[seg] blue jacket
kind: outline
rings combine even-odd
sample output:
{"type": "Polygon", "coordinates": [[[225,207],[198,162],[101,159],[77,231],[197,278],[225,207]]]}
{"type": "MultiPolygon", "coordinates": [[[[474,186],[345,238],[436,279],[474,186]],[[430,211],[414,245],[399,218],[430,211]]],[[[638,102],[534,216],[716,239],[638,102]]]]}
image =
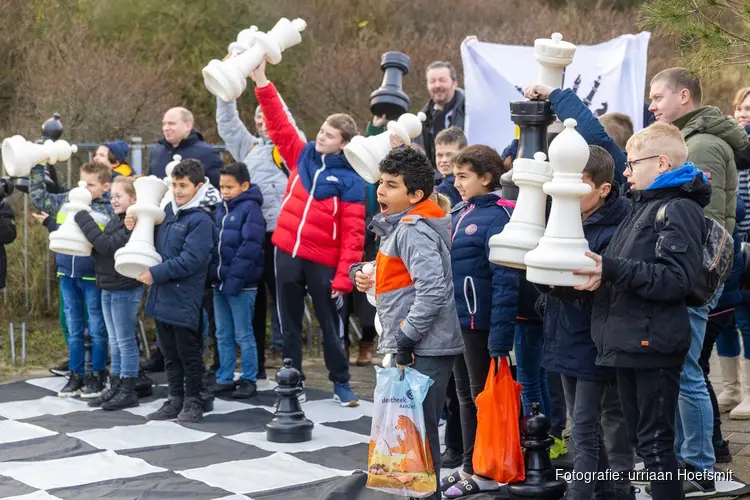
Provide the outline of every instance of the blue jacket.
{"type": "Polygon", "coordinates": [[[621,185],[626,183],[624,172],[626,165],[626,155],[606,132],[603,126],[576,94],[569,89],[556,89],[550,93],[549,98],[553,111],[561,121],[573,117],[577,122],[576,130],[580,133],[589,145],[597,145],[607,150],[614,159],[615,167],[615,181],[621,185]]]}
{"type": "Polygon", "coordinates": [[[739,226],[746,216],[744,203],[738,192],[737,196],[736,219],[736,223],[733,236],[734,242],[734,258],[732,270],[729,278],[725,284],[722,294],[716,307],[713,312],[717,312],[731,308],[739,303],[743,302],[743,294],[741,290],[741,280],[744,267],[744,261],[741,249],[741,237],[739,233],[739,226]]]}
{"type": "Polygon", "coordinates": [[[266,227],[261,209],[263,199],[259,185],[252,184],[249,190],[229,201],[225,201],[218,206],[215,215],[214,239],[215,243],[211,277],[214,287],[229,296],[236,296],[243,290],[256,289],[263,274],[265,233],[266,227]]]}
{"type": "MultiPolygon", "coordinates": [[[[553,289],[538,284],[538,289],[546,294],[546,307],[544,317],[544,334],[545,338],[542,364],[548,370],[587,380],[600,381],[614,376],[614,369],[596,365],[597,349],[591,337],[591,315],[593,303],[593,293],[577,291],[569,287],[557,287],[553,289]]],[[[589,216],[583,223],[584,234],[591,250],[600,255],[608,245],[618,226],[631,212],[631,203],[619,194],[619,187],[614,184],[612,190],[605,203],[601,208],[589,216]]]]}
{"type": "Polygon", "coordinates": [[[514,203],[501,199],[496,192],[472,198],[456,207],[453,211],[451,262],[453,274],[454,295],[461,328],[489,331],[488,348],[492,357],[506,355],[512,350],[518,307],[520,272],[514,269],[490,263],[489,258],[489,237],[501,232],[509,220],[514,203]]]}
{"type": "Polygon", "coordinates": [[[211,184],[218,189],[220,176],[219,172],[223,164],[220,152],[204,141],[203,137],[198,131],[192,130],[188,137],[182,140],[178,146],[174,148],[163,136],[150,151],[150,174],[162,178],[166,176],[165,169],[167,164],[173,160],[173,155],[178,154],[184,159],[197,159],[202,163],[206,175],[209,179],[211,184]]]}
{"type": "Polygon", "coordinates": [[[436,186],[435,191],[440,194],[442,194],[448,198],[451,202],[451,206],[455,206],[459,204],[462,200],[461,196],[455,186],[455,175],[449,175],[443,178],[441,183],[436,186]]]}
{"type": "Polygon", "coordinates": [[[198,331],[203,292],[206,284],[209,264],[213,247],[213,220],[208,210],[202,207],[186,208],[175,213],[171,202],[165,209],[166,216],[163,222],[155,228],[155,248],[164,261],[150,269],[154,284],[150,287],[145,310],[146,314],[161,322],[198,331]]]}

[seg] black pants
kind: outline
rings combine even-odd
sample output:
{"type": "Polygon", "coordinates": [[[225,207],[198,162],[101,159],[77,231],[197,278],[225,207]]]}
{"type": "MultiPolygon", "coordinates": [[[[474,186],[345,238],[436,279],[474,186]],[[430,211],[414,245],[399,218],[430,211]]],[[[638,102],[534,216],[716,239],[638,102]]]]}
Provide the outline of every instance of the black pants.
{"type": "Polygon", "coordinates": [[[678,467],[677,458],[674,446],[675,438],[675,418],[680,385],[680,367],[645,369],[617,368],[617,384],[629,441],[638,454],[644,461],[645,468],[651,473],[665,473],[663,481],[651,481],[651,495],[654,500],[678,500],[683,498],[682,481],[677,477],[678,467]]]}
{"type": "Polygon", "coordinates": [[[729,310],[718,314],[709,316],[702,351],[699,360],[699,365],[702,369],[712,406],[713,412],[713,433],[712,440],[715,447],[723,443],[723,438],[721,430],[721,425],[720,412],[715,392],[709,379],[710,367],[710,359],[716,340],[721,332],[725,330],[736,330],[736,324],[734,310],[729,310]]]}
{"type": "MultiPolygon", "coordinates": [[[[339,313],[336,301],[331,298],[331,283],[335,274],[335,269],[300,258],[295,258],[279,249],[275,249],[276,282],[277,286],[277,301],[280,312],[280,322],[284,340],[283,354],[285,358],[290,358],[294,367],[299,370],[304,381],[304,374],[302,370],[302,324],[305,296],[309,293],[312,299],[314,311],[322,331],[325,363],[329,373],[329,379],[335,383],[348,383],[350,377],[348,363],[344,352],[343,321],[339,313]]],[[[343,296],[340,301],[346,300],[343,296]]]]}
{"type": "Polygon", "coordinates": [[[201,332],[184,327],[156,321],[157,332],[160,349],[165,359],[165,369],[167,376],[170,396],[182,398],[200,398],[200,393],[203,387],[203,378],[204,366],[202,356],[202,336],[201,332]]]}
{"type": "MultiPolygon", "coordinates": [[[[267,315],[269,292],[271,297],[276,297],[276,285],[274,261],[274,247],[271,241],[273,233],[268,231],[265,236],[264,249],[264,270],[263,275],[257,286],[257,292],[253,320],[253,330],[257,348],[258,358],[258,373],[265,371],[266,330],[267,324],[267,315]]],[[[275,305],[272,309],[271,314],[276,314],[275,305]]]]}
{"type": "Polygon", "coordinates": [[[475,404],[476,397],[483,391],[489,371],[491,360],[488,349],[489,331],[463,329],[462,333],[465,346],[463,354],[456,355],[453,372],[460,409],[460,422],[462,434],[463,450],[463,471],[469,474],[474,474],[472,462],[477,423],[477,410],[475,404]]]}
{"type": "Polygon", "coordinates": [[[562,435],[567,423],[567,406],[561,374],[555,372],[547,371],[548,385],[552,407],[550,414],[551,427],[550,434],[558,439],[562,439],[562,435]]]}
{"type": "Polygon", "coordinates": [[[447,418],[444,439],[446,449],[450,449],[459,454],[463,452],[463,445],[461,421],[460,406],[457,394],[454,374],[451,373],[447,386],[445,404],[447,418]]]}

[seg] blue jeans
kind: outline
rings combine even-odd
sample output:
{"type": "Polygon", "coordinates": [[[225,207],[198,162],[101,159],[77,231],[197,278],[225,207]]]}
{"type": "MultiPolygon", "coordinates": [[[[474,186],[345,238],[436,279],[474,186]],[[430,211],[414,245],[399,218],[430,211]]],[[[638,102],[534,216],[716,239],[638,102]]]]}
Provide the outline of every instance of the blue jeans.
{"type": "Polygon", "coordinates": [[[136,338],[137,318],[138,311],[144,287],[141,285],[133,289],[113,291],[101,290],[101,300],[104,319],[109,336],[111,360],[110,374],[126,378],[136,378],[138,374],[139,355],[136,338]]]}
{"type": "Polygon", "coordinates": [[[517,375],[518,381],[522,386],[521,396],[524,415],[531,414],[531,403],[538,401],[541,405],[541,412],[550,417],[552,406],[547,381],[547,374],[541,364],[544,344],[543,325],[520,323],[515,326],[515,354],[517,366],[517,375]]]}
{"type": "Polygon", "coordinates": [[[715,456],[712,440],[713,430],[713,411],[703,372],[699,362],[703,347],[709,313],[717,304],[723,288],[721,287],[709,304],[701,307],[688,308],[691,332],[691,344],[684,363],[680,377],[680,390],[676,415],[676,429],[675,450],[678,457],[698,471],[713,471],[715,456]]]}
{"type": "Polygon", "coordinates": [[[744,347],[744,355],[745,359],[750,359],[750,306],[744,303],[740,303],[735,306],[735,314],[736,328],[722,331],[717,338],[716,345],[718,355],[722,357],[736,357],[740,355],[742,351],[740,344],[739,333],[742,335],[742,344],[744,347]]]}
{"type": "Polygon", "coordinates": [[[258,357],[252,322],[254,311],[254,306],[257,290],[246,290],[235,296],[226,295],[218,290],[214,290],[214,310],[216,326],[216,334],[219,353],[220,367],[216,374],[217,383],[226,385],[234,383],[234,372],[236,360],[235,342],[240,347],[241,355],[241,380],[256,381],[258,369],[258,357]]]}
{"type": "Polygon", "coordinates": [[[84,332],[87,325],[92,344],[92,371],[101,372],[105,371],[107,363],[107,333],[101,306],[101,294],[94,281],[61,276],[60,281],[60,287],[63,299],[66,322],[68,330],[69,365],[70,371],[84,376],[85,349],[84,344],[84,332]],[[88,324],[85,326],[84,315],[88,313],[88,324]]]}

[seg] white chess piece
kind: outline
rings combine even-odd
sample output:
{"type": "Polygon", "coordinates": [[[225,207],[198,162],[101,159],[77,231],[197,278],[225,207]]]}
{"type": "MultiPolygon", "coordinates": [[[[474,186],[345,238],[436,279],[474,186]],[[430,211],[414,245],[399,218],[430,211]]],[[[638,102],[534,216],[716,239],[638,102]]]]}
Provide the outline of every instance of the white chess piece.
{"type": "Polygon", "coordinates": [[[70,145],[67,141],[61,140],[53,141],[48,139],[42,144],[37,144],[26,140],[18,134],[2,140],[2,157],[6,172],[13,177],[24,177],[28,176],[33,166],[47,162],[51,164],[66,160],[79,149],[74,145],[70,145]]]}
{"type": "MultiPolygon", "coordinates": [[[[306,27],[306,22],[299,18],[291,21],[286,18],[281,18],[270,32],[266,33],[256,31],[252,33],[253,44],[243,51],[223,61],[213,59],[202,71],[206,88],[214,95],[227,102],[237,99],[246,88],[247,78],[261,63],[264,58],[271,64],[278,64],[281,60],[283,51],[301,42],[301,33],[306,27]]],[[[250,34],[246,33],[244,40],[239,42],[247,44],[250,34]]],[[[238,44],[235,49],[240,48],[238,44]]]]}
{"type": "Polygon", "coordinates": [[[60,210],[66,214],[66,218],[63,224],[55,231],[49,234],[49,248],[52,252],[79,257],[91,256],[92,246],[83,233],[74,218],[75,214],[80,211],[91,212],[92,195],[86,187],[87,185],[85,181],[80,181],[77,187],[70,191],[68,197],[68,202],[62,206],[60,210]]]}
{"type": "MultiPolygon", "coordinates": [[[[562,40],[562,34],[558,33],[553,33],[550,39],[536,39],[534,43],[534,56],[539,64],[539,70],[537,78],[537,83],[549,86],[554,89],[562,88],[563,82],[563,75],[565,68],[572,63],[576,48],[574,44],[562,40]]],[[[547,129],[551,133],[560,133],[564,128],[558,119],[547,129]]]]}
{"type": "Polygon", "coordinates": [[[589,148],[585,140],[575,129],[576,123],[575,119],[566,119],[564,123],[565,129],[555,139],[549,147],[550,162],[554,171],[552,180],[543,186],[544,192],[552,196],[552,206],[545,232],[536,249],[527,253],[525,259],[527,280],[534,283],[556,286],[577,286],[587,282],[588,276],[573,275],[573,270],[592,269],[596,266],[595,261],[584,254],[590,249],[584,235],[580,210],[580,198],[589,193],[591,188],[582,181],[582,173],[589,157],[589,148]]]}
{"type": "MultiPolygon", "coordinates": [[[[375,273],[375,266],[369,262],[364,264],[361,270],[362,273],[370,277],[370,279],[374,279],[375,273]]],[[[373,285],[366,293],[367,301],[374,307],[376,307],[376,294],[375,285],[373,285]]]]}
{"type": "Polygon", "coordinates": [[[156,251],[154,245],[154,226],[164,221],[165,213],[158,205],[167,191],[167,187],[163,181],[154,176],[138,178],[134,184],[137,202],[128,208],[127,214],[137,216],[137,221],[127,244],[115,253],[115,270],[121,275],[135,279],[142,273],[154,266],[162,263],[162,258],[156,251]]]}
{"type": "Polygon", "coordinates": [[[489,243],[490,249],[489,260],[496,264],[521,269],[525,269],[524,260],[526,253],[534,249],[545,232],[546,196],[541,187],[552,180],[552,167],[543,152],[536,152],[533,159],[517,158],[513,163],[512,180],[519,188],[519,193],[516,205],[510,220],[502,232],[491,237],[489,243]]]}
{"type": "Polygon", "coordinates": [[[182,159],[181,155],[173,155],[172,161],[167,164],[165,168],[165,176],[163,179],[164,183],[168,188],[162,199],[159,206],[163,209],[171,202],[173,198],[172,191],[172,184],[171,173],[174,168],[182,159]]]}
{"type": "Polygon", "coordinates": [[[370,183],[376,183],[380,179],[379,164],[391,149],[390,136],[395,133],[406,145],[411,144],[411,140],[419,136],[422,131],[422,123],[426,118],[424,113],[420,112],[416,115],[407,112],[394,121],[387,122],[387,130],[377,135],[368,137],[360,136],[355,136],[344,149],[344,154],[354,170],[366,181],[370,183]]]}
{"type": "Polygon", "coordinates": [[[235,56],[247,51],[255,45],[255,35],[258,31],[257,26],[253,25],[248,29],[242,30],[238,35],[236,41],[231,43],[228,47],[228,53],[235,56]]]}

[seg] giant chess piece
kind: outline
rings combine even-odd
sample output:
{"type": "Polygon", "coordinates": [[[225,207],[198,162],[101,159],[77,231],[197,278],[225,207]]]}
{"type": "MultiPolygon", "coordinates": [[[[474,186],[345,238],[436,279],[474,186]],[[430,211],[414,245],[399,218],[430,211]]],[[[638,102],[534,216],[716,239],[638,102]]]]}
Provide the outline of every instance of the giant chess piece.
{"type": "Polygon", "coordinates": [[[551,424],[549,419],[540,412],[540,404],[535,402],[531,404],[532,409],[531,414],[523,418],[521,423],[522,443],[524,450],[525,481],[507,485],[511,499],[517,499],[534,498],[544,500],[558,500],[563,498],[567,488],[567,483],[561,479],[556,479],[556,470],[552,465],[549,450],[555,441],[549,435],[551,424]]]}
{"type": "Polygon", "coordinates": [[[313,422],[306,418],[297,397],[302,391],[300,384],[300,372],[291,366],[292,360],[287,358],[283,360],[284,366],[276,373],[276,379],[278,386],[275,390],[279,398],[278,406],[273,418],[266,426],[267,440],[271,442],[288,443],[296,443],[310,441],[312,437],[313,422]]]}
{"type": "Polygon", "coordinates": [[[384,72],[384,76],[381,87],[370,94],[370,107],[371,113],[375,116],[379,116],[386,115],[387,120],[395,120],[408,111],[410,100],[403,90],[402,85],[403,78],[408,72],[410,64],[410,60],[409,56],[400,52],[387,52],[382,55],[381,64],[381,68],[384,72]]]}
{"type": "Polygon", "coordinates": [[[154,242],[154,227],[164,220],[165,214],[159,205],[167,191],[167,187],[164,182],[155,176],[137,178],[134,184],[137,202],[128,208],[127,213],[137,217],[136,224],[127,244],[115,252],[115,270],[121,275],[135,279],[144,272],[152,267],[162,263],[162,258],[155,249],[154,242]]]}
{"type": "Polygon", "coordinates": [[[270,32],[266,33],[256,31],[249,33],[245,31],[244,45],[248,48],[244,51],[240,46],[243,42],[238,36],[238,45],[233,46],[241,51],[222,61],[215,59],[211,61],[202,71],[206,88],[214,95],[227,102],[237,99],[246,88],[246,81],[251,72],[257,68],[264,59],[272,64],[280,63],[283,51],[301,42],[300,32],[306,28],[306,22],[300,18],[290,21],[286,18],[281,18],[270,32]]]}
{"type": "Polygon", "coordinates": [[[65,161],[78,150],[76,145],[70,145],[67,141],[61,140],[54,141],[47,139],[41,144],[28,141],[18,134],[3,140],[2,145],[2,151],[3,163],[8,174],[12,177],[27,177],[34,166],[40,164],[48,163],[52,165],[60,161],[65,161]]]}
{"type": "Polygon", "coordinates": [[[181,155],[175,154],[173,157],[172,161],[168,163],[165,167],[165,176],[163,179],[164,183],[168,188],[163,197],[160,203],[160,207],[162,210],[166,208],[167,204],[171,202],[173,198],[172,191],[172,184],[171,173],[174,168],[182,159],[181,155]]]}
{"type": "Polygon", "coordinates": [[[359,135],[354,137],[344,149],[344,154],[354,170],[368,183],[377,183],[380,178],[379,164],[391,150],[390,135],[395,134],[407,145],[411,144],[411,140],[419,136],[422,131],[422,123],[426,118],[425,114],[421,112],[416,115],[409,113],[402,114],[397,120],[388,122],[386,130],[378,135],[367,137],[359,135]]]}
{"type": "Polygon", "coordinates": [[[64,223],[55,231],[49,234],[49,248],[52,252],[79,257],[91,256],[92,246],[83,233],[73,217],[80,211],[91,212],[91,208],[92,196],[86,187],[87,185],[85,181],[80,181],[77,188],[72,189],[69,193],[68,198],[68,202],[62,206],[60,210],[65,213],[66,217],[64,223]]]}
{"type": "Polygon", "coordinates": [[[554,286],[573,286],[585,284],[588,280],[588,276],[574,275],[573,271],[583,269],[593,269],[596,265],[595,261],[585,255],[589,247],[584,235],[580,213],[580,199],[591,191],[590,187],[582,181],[582,173],[589,157],[589,148],[585,140],[575,129],[576,122],[573,118],[564,121],[565,130],[559,134],[550,146],[550,162],[554,172],[552,180],[543,186],[544,192],[552,197],[551,211],[544,235],[536,248],[525,255],[526,275],[529,282],[554,286]]]}

